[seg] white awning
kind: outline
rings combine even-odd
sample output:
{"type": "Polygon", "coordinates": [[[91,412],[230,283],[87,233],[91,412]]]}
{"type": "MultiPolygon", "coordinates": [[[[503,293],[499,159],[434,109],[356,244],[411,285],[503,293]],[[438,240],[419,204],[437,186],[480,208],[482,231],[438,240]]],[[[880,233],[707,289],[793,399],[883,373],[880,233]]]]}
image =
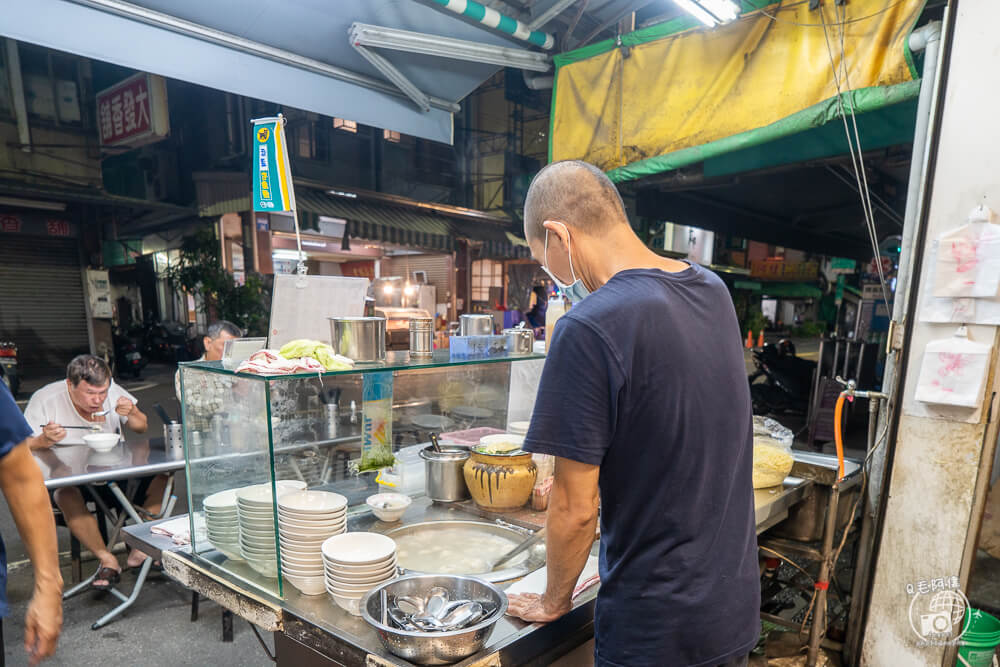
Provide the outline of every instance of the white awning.
{"type": "Polygon", "coordinates": [[[353,23],[366,23],[506,47],[523,48],[525,44],[470,23],[451,13],[410,0],[302,0],[280,3],[264,0],[140,0],[131,4],[115,0],[14,0],[1,3],[0,35],[216,89],[448,143],[452,141],[452,112],[455,104],[498,70],[498,66],[410,53],[388,54],[397,69],[432,100],[430,111],[421,111],[348,44],[348,31],[353,23]]]}

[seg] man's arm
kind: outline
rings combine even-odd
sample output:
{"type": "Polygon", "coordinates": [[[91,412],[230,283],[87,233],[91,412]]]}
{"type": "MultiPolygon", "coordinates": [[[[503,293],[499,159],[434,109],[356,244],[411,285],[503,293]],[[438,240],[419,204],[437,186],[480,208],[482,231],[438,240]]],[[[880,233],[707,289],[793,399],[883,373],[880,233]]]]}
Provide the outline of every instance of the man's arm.
{"type": "Polygon", "coordinates": [[[45,488],[43,477],[25,441],[11,450],[9,454],[0,459],[0,485],[34,568],[34,592],[25,618],[25,648],[31,657],[32,665],[54,653],[62,625],[62,596],[63,582],[58,563],[58,549],[55,525],[48,494],[45,488]]]}
{"type": "Polygon", "coordinates": [[[129,429],[136,433],[144,433],[148,427],[148,421],[146,415],[140,410],[134,402],[124,396],[118,399],[116,406],[116,413],[127,418],[126,423],[129,429]]]}
{"type": "Polygon", "coordinates": [[[581,463],[556,456],[555,472],[546,521],[547,587],[544,595],[513,595],[509,597],[508,613],[527,621],[546,622],[559,618],[572,608],[571,596],[591,550],[596,532],[599,502],[599,466],[581,463]]]}

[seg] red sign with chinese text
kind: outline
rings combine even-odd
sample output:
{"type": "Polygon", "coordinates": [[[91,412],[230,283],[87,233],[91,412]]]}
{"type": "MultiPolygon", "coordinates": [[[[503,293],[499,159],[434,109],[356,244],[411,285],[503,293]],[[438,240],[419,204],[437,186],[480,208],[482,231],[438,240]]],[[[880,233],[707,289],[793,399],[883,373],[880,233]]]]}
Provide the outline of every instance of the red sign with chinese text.
{"type": "Polygon", "coordinates": [[[767,260],[752,260],[751,265],[751,276],[762,280],[777,281],[796,281],[817,279],[818,275],[818,262],[791,262],[767,260]]]}
{"type": "Polygon", "coordinates": [[[7,233],[20,233],[22,225],[21,219],[14,215],[10,214],[0,214],[0,232],[7,233]]]}
{"type": "Polygon", "coordinates": [[[71,236],[71,228],[69,222],[62,220],[54,220],[46,220],[46,228],[48,236],[55,236],[66,237],[71,236]]]}
{"type": "Polygon", "coordinates": [[[134,145],[148,142],[148,137],[155,139],[165,135],[165,131],[158,126],[164,123],[157,123],[158,114],[165,114],[164,88],[162,78],[141,72],[97,94],[97,119],[101,146],[134,145]]]}

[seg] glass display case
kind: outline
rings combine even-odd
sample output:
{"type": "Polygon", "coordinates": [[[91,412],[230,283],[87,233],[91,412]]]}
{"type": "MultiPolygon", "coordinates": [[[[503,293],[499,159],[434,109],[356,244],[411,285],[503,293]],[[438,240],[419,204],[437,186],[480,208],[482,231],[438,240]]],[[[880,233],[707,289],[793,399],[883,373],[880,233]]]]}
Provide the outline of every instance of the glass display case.
{"type": "MultiPolygon", "coordinates": [[[[390,352],[385,363],[360,365],[348,371],[282,375],[259,375],[229,371],[219,362],[182,363],[180,374],[192,553],[200,560],[280,598],[286,585],[282,577],[277,505],[274,490],[282,485],[333,491],[348,498],[347,516],[367,511],[366,498],[381,489],[376,479],[382,466],[391,465],[397,452],[414,466],[413,453],[429,441],[430,433],[458,433],[484,427],[506,430],[509,421],[528,418],[533,397],[526,401],[523,390],[511,391],[512,375],[520,388],[520,376],[538,377],[543,357],[539,355],[452,361],[447,350],[438,350],[432,359],[411,361],[407,352],[390,352]]],[[[416,496],[424,493],[422,484],[396,489],[416,496]]]]}

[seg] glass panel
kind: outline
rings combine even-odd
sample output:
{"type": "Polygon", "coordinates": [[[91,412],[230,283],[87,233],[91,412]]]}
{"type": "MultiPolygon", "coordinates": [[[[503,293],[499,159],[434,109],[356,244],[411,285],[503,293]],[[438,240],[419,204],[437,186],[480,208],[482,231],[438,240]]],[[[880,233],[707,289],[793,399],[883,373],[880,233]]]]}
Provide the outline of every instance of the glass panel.
{"type": "Polygon", "coordinates": [[[424,465],[418,452],[429,444],[430,432],[440,433],[444,442],[477,442],[482,435],[507,427],[512,362],[543,359],[542,355],[451,362],[445,349],[426,362],[411,362],[406,352],[391,352],[385,364],[364,365],[350,371],[267,377],[233,373],[216,362],[181,364],[182,403],[187,461],[188,495],[192,521],[192,552],[206,564],[225,571],[274,596],[282,596],[287,587],[280,574],[280,542],[261,550],[261,541],[270,546],[269,533],[278,533],[274,487],[282,480],[297,480],[308,488],[334,491],[348,498],[350,514],[364,512],[367,497],[383,489],[415,496],[424,495],[424,465]],[[374,373],[391,374],[391,410],[385,415],[384,442],[395,458],[393,467],[358,473],[365,430],[373,416],[372,404],[365,404],[364,384],[374,373]],[[265,486],[253,512],[246,512],[248,503],[230,500],[203,502],[213,494],[254,485],[265,486]]]}
{"type": "Polygon", "coordinates": [[[268,421],[267,385],[252,378],[231,375],[226,376],[185,365],[181,370],[183,419],[184,423],[188,496],[191,520],[192,552],[213,565],[217,565],[272,595],[282,596],[282,588],[277,568],[277,548],[267,536],[268,530],[276,530],[273,503],[254,513],[238,511],[235,495],[212,504],[207,511],[203,501],[213,494],[259,484],[273,485],[273,473],[268,421]],[[252,539],[245,527],[255,531],[252,539]],[[261,519],[261,513],[272,515],[261,519]]]}

